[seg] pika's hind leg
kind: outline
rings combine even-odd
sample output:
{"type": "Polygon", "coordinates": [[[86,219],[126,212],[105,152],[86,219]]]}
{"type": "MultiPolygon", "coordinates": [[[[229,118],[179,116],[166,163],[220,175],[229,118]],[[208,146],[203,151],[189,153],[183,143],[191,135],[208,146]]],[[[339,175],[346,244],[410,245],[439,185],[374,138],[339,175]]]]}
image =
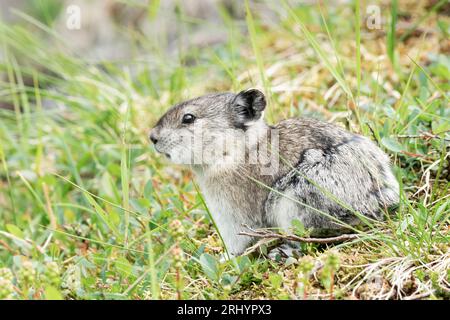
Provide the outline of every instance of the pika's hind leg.
{"type": "MultiPolygon", "coordinates": [[[[273,206],[267,216],[269,224],[277,228],[286,233],[293,233],[291,222],[295,219],[299,219],[302,222],[299,218],[299,209],[298,204],[294,201],[290,200],[290,198],[296,196],[288,193],[284,197],[280,197],[277,202],[273,206]]],[[[279,261],[284,258],[291,257],[297,257],[301,256],[300,248],[298,243],[290,241],[284,241],[281,245],[273,249],[268,253],[268,257],[272,260],[279,261]]]]}
{"type": "Polygon", "coordinates": [[[300,178],[296,182],[278,193],[271,193],[266,203],[267,223],[269,226],[280,229],[284,232],[291,234],[294,232],[292,224],[294,220],[298,220],[312,236],[326,236],[337,235],[346,231],[346,226],[357,224],[357,219],[351,212],[329,199],[318,190],[313,188],[300,178]]]}
{"type": "Polygon", "coordinates": [[[393,187],[386,186],[383,176],[377,168],[376,164],[370,163],[363,156],[355,157],[351,152],[356,151],[350,148],[339,147],[339,153],[337,150],[327,153],[322,150],[311,149],[305,152],[301,163],[275,183],[273,187],[275,191],[270,192],[265,204],[266,213],[269,225],[285,229],[290,228],[293,220],[298,219],[308,229],[312,229],[314,234],[342,233],[348,230],[349,226],[354,226],[361,223],[360,215],[373,219],[382,219],[382,203],[380,193],[384,189],[393,187]]]}
{"type": "Polygon", "coordinates": [[[301,251],[299,247],[296,243],[288,241],[289,242],[285,242],[269,251],[268,256],[268,258],[275,261],[279,261],[283,259],[283,258],[294,257],[298,258],[302,255],[301,251]]]}

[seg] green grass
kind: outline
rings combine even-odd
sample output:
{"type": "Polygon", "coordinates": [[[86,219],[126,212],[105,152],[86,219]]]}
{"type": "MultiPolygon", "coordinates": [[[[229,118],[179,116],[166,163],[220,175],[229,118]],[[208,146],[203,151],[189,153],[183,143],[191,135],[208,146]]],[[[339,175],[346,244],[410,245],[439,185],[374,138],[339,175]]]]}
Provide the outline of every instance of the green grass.
{"type": "MultiPolygon", "coordinates": [[[[272,299],[372,299],[448,299],[450,295],[449,214],[450,113],[449,102],[450,59],[444,47],[450,20],[439,12],[441,1],[428,12],[419,4],[406,30],[399,28],[407,10],[403,0],[383,8],[383,30],[366,30],[364,2],[338,7],[320,5],[296,7],[284,1],[278,7],[269,2],[263,3],[279,20],[269,21],[261,18],[252,1],[246,1],[242,19],[235,19],[225,7],[219,7],[221,20],[212,22],[192,18],[180,9],[174,22],[186,38],[194,26],[217,24],[229,35],[226,42],[202,48],[186,49],[179,43],[177,55],[166,54],[168,47],[165,35],[147,37],[124,27],[119,29],[136,53],[127,61],[102,61],[94,63],[69,49],[53,20],[58,9],[54,1],[42,1],[20,14],[16,24],[0,23],[0,102],[9,109],[0,108],[0,280],[4,286],[0,291],[0,298],[27,299],[231,299],[267,298],[272,299]],[[401,202],[398,209],[381,222],[370,224],[359,239],[335,245],[302,244],[303,257],[279,262],[269,261],[262,256],[274,242],[263,244],[254,254],[220,262],[226,251],[202,197],[188,169],[172,165],[156,153],[147,140],[148,131],[170,105],[184,99],[213,91],[239,90],[255,86],[264,90],[270,98],[268,120],[273,123],[289,116],[308,116],[332,121],[375,140],[391,157],[401,188],[401,202]],[[421,27],[427,27],[429,34],[414,34],[421,27]]],[[[163,19],[159,2],[155,1],[146,9],[149,20],[163,19]]],[[[122,1],[132,8],[134,3],[122,1]]]]}

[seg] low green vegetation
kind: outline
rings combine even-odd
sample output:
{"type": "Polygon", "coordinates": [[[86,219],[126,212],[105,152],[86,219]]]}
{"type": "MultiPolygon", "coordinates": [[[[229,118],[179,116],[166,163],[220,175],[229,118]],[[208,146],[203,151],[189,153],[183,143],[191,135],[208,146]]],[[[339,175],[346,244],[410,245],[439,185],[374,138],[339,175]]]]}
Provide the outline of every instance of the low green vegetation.
{"type": "MultiPolygon", "coordinates": [[[[16,13],[16,23],[0,23],[0,299],[415,299],[448,299],[450,295],[449,213],[450,137],[450,62],[448,37],[450,20],[442,11],[442,1],[430,7],[427,1],[416,1],[412,10],[410,2],[398,0],[387,6],[380,5],[380,27],[371,28],[372,13],[364,5],[318,6],[292,6],[284,2],[257,2],[271,11],[272,19],[259,15],[252,0],[243,7],[246,16],[237,19],[224,7],[220,9],[221,19],[214,22],[227,32],[227,41],[202,48],[177,46],[176,53],[167,53],[167,43],[143,35],[124,26],[116,32],[126,35],[136,54],[127,61],[102,60],[94,62],[66,48],[70,38],[61,37],[55,21],[59,8],[54,1],[16,13]],[[238,90],[258,86],[269,98],[268,121],[272,123],[287,117],[314,117],[338,123],[351,131],[369,136],[390,155],[401,187],[401,202],[397,210],[358,239],[332,245],[302,244],[303,256],[279,261],[267,260],[264,255],[275,241],[266,242],[249,255],[222,262],[224,248],[199,191],[188,168],[176,167],[157,154],[147,140],[149,129],[172,103],[209,92],[238,90]]],[[[176,23],[188,39],[191,28],[212,22],[193,19],[179,9],[176,23]]],[[[158,1],[151,2],[146,9],[147,19],[160,19],[158,1]]],[[[134,2],[122,1],[130,8],[138,5],[134,2]]]]}

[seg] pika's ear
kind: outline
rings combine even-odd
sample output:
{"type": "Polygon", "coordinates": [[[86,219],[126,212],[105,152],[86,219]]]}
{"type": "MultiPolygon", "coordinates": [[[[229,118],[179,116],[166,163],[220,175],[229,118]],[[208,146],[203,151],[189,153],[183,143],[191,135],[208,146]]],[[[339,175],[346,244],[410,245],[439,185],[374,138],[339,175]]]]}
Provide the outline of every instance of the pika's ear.
{"type": "Polygon", "coordinates": [[[255,89],[252,89],[239,92],[231,103],[231,108],[233,113],[234,119],[234,124],[238,127],[245,127],[246,123],[260,119],[264,110],[266,106],[266,102],[264,94],[260,91],[255,89]]]}

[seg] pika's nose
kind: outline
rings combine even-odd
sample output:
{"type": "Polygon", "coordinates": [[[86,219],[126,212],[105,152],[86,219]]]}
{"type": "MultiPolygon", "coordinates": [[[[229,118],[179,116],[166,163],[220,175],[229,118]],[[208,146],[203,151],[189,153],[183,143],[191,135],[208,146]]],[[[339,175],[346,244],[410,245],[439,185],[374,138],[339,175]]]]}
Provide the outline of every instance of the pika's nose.
{"type": "Polygon", "coordinates": [[[158,142],[158,137],[157,137],[155,132],[154,131],[153,129],[150,133],[149,137],[151,141],[155,144],[158,142]]]}

